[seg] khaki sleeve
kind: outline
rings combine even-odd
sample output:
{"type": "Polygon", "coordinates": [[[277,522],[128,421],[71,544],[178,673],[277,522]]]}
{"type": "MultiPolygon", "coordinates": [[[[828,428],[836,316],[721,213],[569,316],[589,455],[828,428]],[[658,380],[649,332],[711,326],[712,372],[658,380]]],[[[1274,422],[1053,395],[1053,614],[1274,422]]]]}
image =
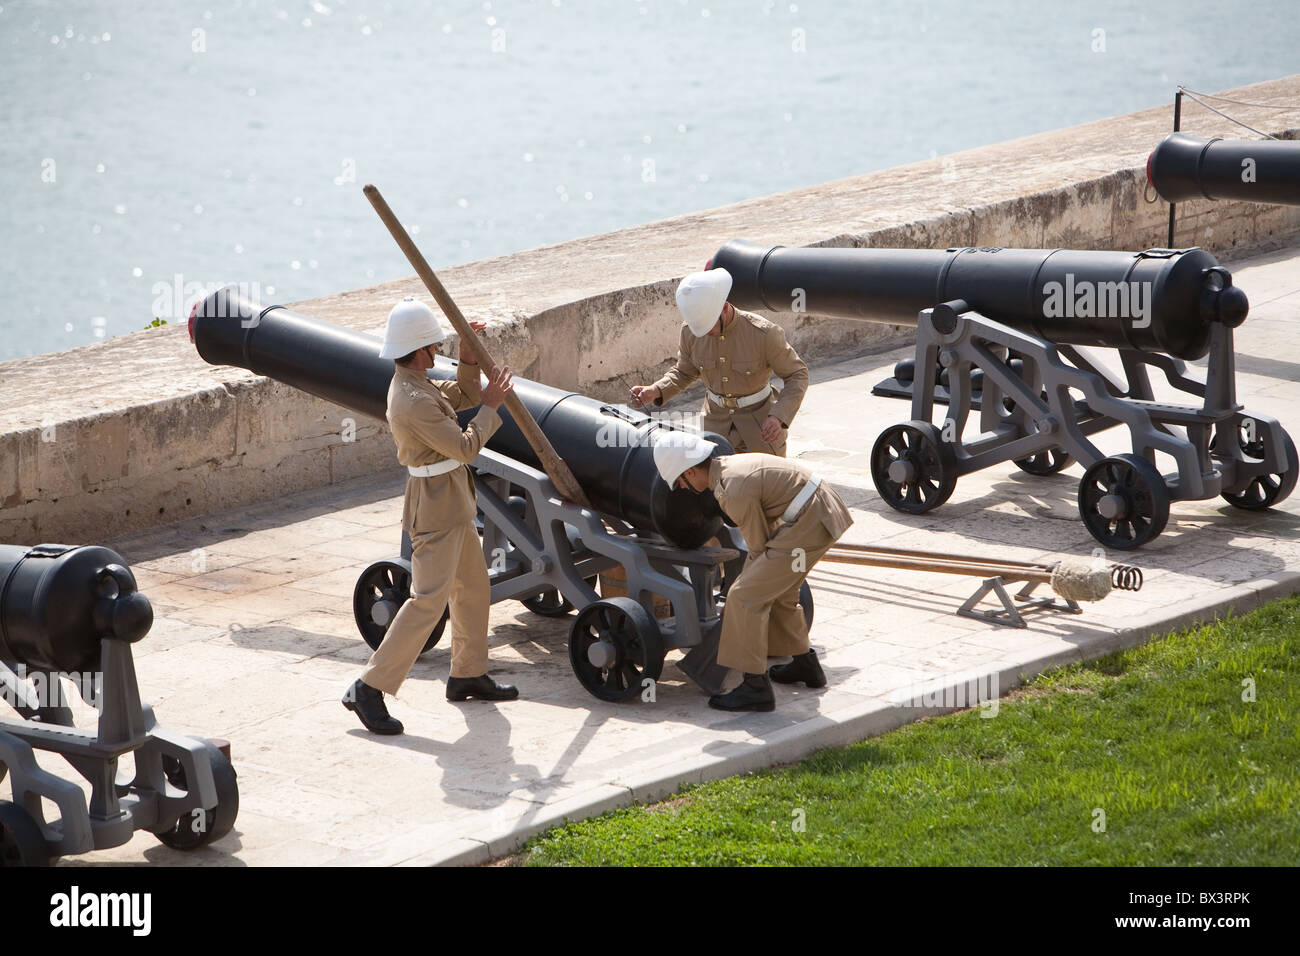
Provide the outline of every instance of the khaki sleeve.
{"type": "Polygon", "coordinates": [[[488,439],[501,425],[501,419],[494,409],[483,405],[463,430],[454,416],[447,416],[432,397],[426,397],[414,400],[403,424],[419,441],[448,458],[467,464],[475,458],[488,439]]]}
{"type": "Polygon", "coordinates": [[[463,362],[458,364],[456,381],[433,381],[435,385],[451,405],[458,411],[467,410],[481,403],[480,366],[463,362]]]}
{"type": "Polygon", "coordinates": [[[806,364],[788,342],[780,326],[774,325],[766,337],[766,357],[770,366],[778,377],[782,379],[784,387],[770,413],[787,426],[791,424],[801,405],[809,385],[809,372],[806,364]]]}
{"type": "Polygon", "coordinates": [[[701,371],[690,359],[690,333],[688,328],[683,324],[679,347],[679,355],[676,363],[664,376],[653,384],[662,391],[655,404],[660,405],[674,397],[698,379],[701,371]]]}
{"type": "Polygon", "coordinates": [[[744,538],[750,554],[755,557],[761,555],[765,549],[769,538],[768,531],[768,523],[762,509],[757,487],[749,488],[749,479],[736,479],[729,482],[724,496],[726,502],[720,504],[726,513],[736,525],[744,538]]]}

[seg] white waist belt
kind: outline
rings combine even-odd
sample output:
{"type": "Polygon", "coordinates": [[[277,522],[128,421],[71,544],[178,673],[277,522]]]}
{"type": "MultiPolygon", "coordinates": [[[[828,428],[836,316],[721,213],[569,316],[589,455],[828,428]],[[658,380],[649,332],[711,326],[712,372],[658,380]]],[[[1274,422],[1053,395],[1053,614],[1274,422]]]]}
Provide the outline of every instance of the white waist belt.
{"type": "Polygon", "coordinates": [[[446,459],[440,462],[423,466],[408,466],[407,470],[412,477],[432,477],[449,473],[460,467],[461,463],[453,459],[446,459]]]}
{"type": "Polygon", "coordinates": [[[814,475],[808,479],[782,515],[780,521],[788,526],[796,522],[810,503],[817,489],[822,482],[822,478],[818,475],[814,475]]]}
{"type": "Polygon", "coordinates": [[[725,397],[706,389],[709,399],[718,405],[725,408],[734,409],[747,407],[762,403],[766,400],[772,391],[772,386],[768,385],[759,391],[748,396],[733,398],[725,397]]]}

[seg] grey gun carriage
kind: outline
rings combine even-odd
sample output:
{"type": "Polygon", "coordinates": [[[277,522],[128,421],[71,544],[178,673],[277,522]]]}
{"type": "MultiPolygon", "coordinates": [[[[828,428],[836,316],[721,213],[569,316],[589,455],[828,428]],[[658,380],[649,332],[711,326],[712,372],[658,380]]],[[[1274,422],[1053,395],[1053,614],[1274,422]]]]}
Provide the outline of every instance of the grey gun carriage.
{"type": "Polygon", "coordinates": [[[154,611],[120,555],[104,547],[44,544],[32,548],[0,544],[0,686],[18,717],[0,716],[0,781],[8,777],[13,801],[0,801],[0,866],[44,866],[58,857],[123,845],[139,830],[151,831],[165,846],[193,851],[225,836],[233,828],[240,805],[236,775],[226,755],[213,742],[184,736],[159,727],[151,706],[141,701],[130,647],[149,633],[154,611]],[[78,729],[62,687],[66,678],[99,713],[96,730],[78,729]],[[39,766],[37,752],[61,755],[91,786],[88,800],[81,786],[39,766]],[[134,759],[134,773],[119,772],[119,760],[128,754],[134,759]],[[57,819],[45,819],[45,800],[58,809],[57,819]]]}
{"type": "Polygon", "coordinates": [[[1090,534],[1105,547],[1126,550],[1145,545],[1164,530],[1173,501],[1222,497],[1235,508],[1253,510],[1276,506],[1294,490],[1297,474],[1296,446],[1275,417],[1243,408],[1236,400],[1233,331],[1247,317],[1248,299],[1211,255],[1199,249],[1128,252],[975,248],[940,250],[764,247],[735,239],[718,250],[708,266],[725,268],[734,276],[730,301],[740,308],[789,312],[794,304],[811,314],[917,327],[914,358],[875,391],[911,399],[911,420],[888,428],[876,439],[871,455],[872,478],[882,499],[896,511],[920,515],[944,504],[961,476],[1010,460],[1030,475],[1052,475],[1076,460],[1085,468],[1077,496],[1079,513],[1090,534]],[[1092,437],[1117,426],[1128,429],[1132,452],[1107,456],[1092,437]],[[1157,401],[1152,371],[1192,401],[1182,404],[1157,401]],[[1116,351],[1121,370],[1113,370],[1086,352],[1089,347],[1116,351]],[[1201,379],[1185,363],[1208,356],[1208,369],[1201,379]],[[1157,452],[1173,462],[1172,472],[1157,470],[1157,452]],[[944,418],[936,422],[936,402],[948,404],[944,418]],[[967,425],[978,410],[976,434],[967,435],[967,425]]]}
{"type": "MultiPolygon", "coordinates": [[[[659,432],[680,429],[647,415],[516,377],[515,392],[577,478],[593,507],[587,509],[562,500],[506,408],[500,409],[503,422],[471,464],[478,500],[478,525],[494,603],[518,599],[532,612],[561,617],[576,609],[568,640],[570,664],[581,686],[603,701],[629,701],[642,697],[661,676],[665,655],[674,648],[687,651],[677,665],[708,694],[719,692],[728,671],[715,663],[726,592],[746,557],[743,537],[725,521],[712,496],[669,489],[653,466],[653,444],[659,432]],[[599,574],[617,568],[625,572],[627,596],[600,597],[593,585],[599,574]],[[655,616],[656,595],[672,608],[668,618],[655,616]]],[[[278,305],[262,306],[229,285],[197,304],[190,320],[190,335],[205,362],[243,367],[382,422],[393,371],[393,361],[379,358],[378,338],[301,315],[278,305]]],[[[354,616],[363,640],[377,648],[411,587],[411,542],[403,530],[398,555],[371,564],[359,576],[353,595],[354,616]]],[[[431,379],[454,380],[458,363],[438,356],[431,379]]],[[[437,646],[449,618],[446,612],[425,643],[424,653],[437,646]]],[[[805,617],[811,622],[814,603],[806,581],[800,593],[805,617]]],[[[707,434],[727,452],[731,447],[721,436],[707,434]]]]}

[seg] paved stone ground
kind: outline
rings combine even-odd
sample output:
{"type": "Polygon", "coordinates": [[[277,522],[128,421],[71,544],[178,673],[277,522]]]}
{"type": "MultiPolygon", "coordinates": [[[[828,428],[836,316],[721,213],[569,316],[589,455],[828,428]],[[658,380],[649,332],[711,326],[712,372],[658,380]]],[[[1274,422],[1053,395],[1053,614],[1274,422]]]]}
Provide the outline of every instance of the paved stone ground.
{"type": "MultiPolygon", "coordinates": [[[[352,623],[350,597],[356,577],[370,561],[397,553],[402,478],[394,474],[112,542],[133,567],[159,618],[151,635],[135,648],[140,687],[166,727],[230,739],[242,804],[235,833],[192,856],[174,852],[143,833],[123,847],[63,862],[214,865],[470,863],[502,855],[545,825],[672,792],[681,782],[704,780],[800,757],[822,747],[868,736],[932,712],[896,704],[930,680],[951,683],[958,675],[995,674],[1004,693],[1021,674],[1128,646],[1181,623],[1300,589],[1300,496],[1266,514],[1236,511],[1221,500],[1176,504],[1166,533],[1129,559],[1147,571],[1142,593],[1113,595],[1080,615],[1040,614],[1023,631],[958,617],[953,612],[978,584],[976,579],[823,564],[811,575],[817,612],[813,634],[831,681],[824,691],[779,689],[775,714],[731,716],[710,710],[698,689],[668,664],[655,703],[605,704],[585,693],[569,670],[566,621],[540,618],[513,601],[492,609],[492,673],[520,686],[524,699],[507,704],[449,703],[443,698],[448,652],[438,647],[422,658],[392,709],[407,724],[406,736],[380,739],[367,735],[337,701],[368,655],[352,623]]],[[[869,447],[883,426],[908,418],[905,403],[867,397],[903,350],[819,368],[791,440],[791,452],[814,462],[851,505],[856,522],[845,540],[1041,560],[1058,555],[1088,556],[1095,545],[1077,518],[1075,495],[1080,468],[1037,479],[1004,465],[963,479],[947,505],[923,517],[900,516],[880,503],[867,472],[869,447]]],[[[1239,389],[1245,404],[1295,423],[1300,400],[1300,258],[1285,250],[1238,264],[1233,273],[1252,298],[1252,316],[1239,332],[1239,389]]]]}

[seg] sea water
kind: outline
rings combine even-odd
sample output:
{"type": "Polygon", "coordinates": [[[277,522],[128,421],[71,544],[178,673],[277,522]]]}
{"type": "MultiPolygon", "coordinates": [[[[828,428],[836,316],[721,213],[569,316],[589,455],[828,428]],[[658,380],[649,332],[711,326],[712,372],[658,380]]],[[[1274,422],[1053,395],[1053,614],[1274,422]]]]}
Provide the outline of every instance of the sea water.
{"type": "MultiPolygon", "coordinates": [[[[435,268],[605,231],[1167,103],[1178,83],[1210,92],[1295,73],[1300,66],[1296,0],[1187,1],[1174,4],[803,0],[570,0],[435,2],[228,0],[201,2],[0,2],[0,360],[50,352],[145,328],[153,321],[184,322],[193,290],[217,282],[257,282],[266,301],[290,302],[407,275],[412,272],[360,191],[366,181],[378,184],[435,268]]],[[[1199,107],[1188,105],[1183,126],[1194,133],[1199,107]]]]}

